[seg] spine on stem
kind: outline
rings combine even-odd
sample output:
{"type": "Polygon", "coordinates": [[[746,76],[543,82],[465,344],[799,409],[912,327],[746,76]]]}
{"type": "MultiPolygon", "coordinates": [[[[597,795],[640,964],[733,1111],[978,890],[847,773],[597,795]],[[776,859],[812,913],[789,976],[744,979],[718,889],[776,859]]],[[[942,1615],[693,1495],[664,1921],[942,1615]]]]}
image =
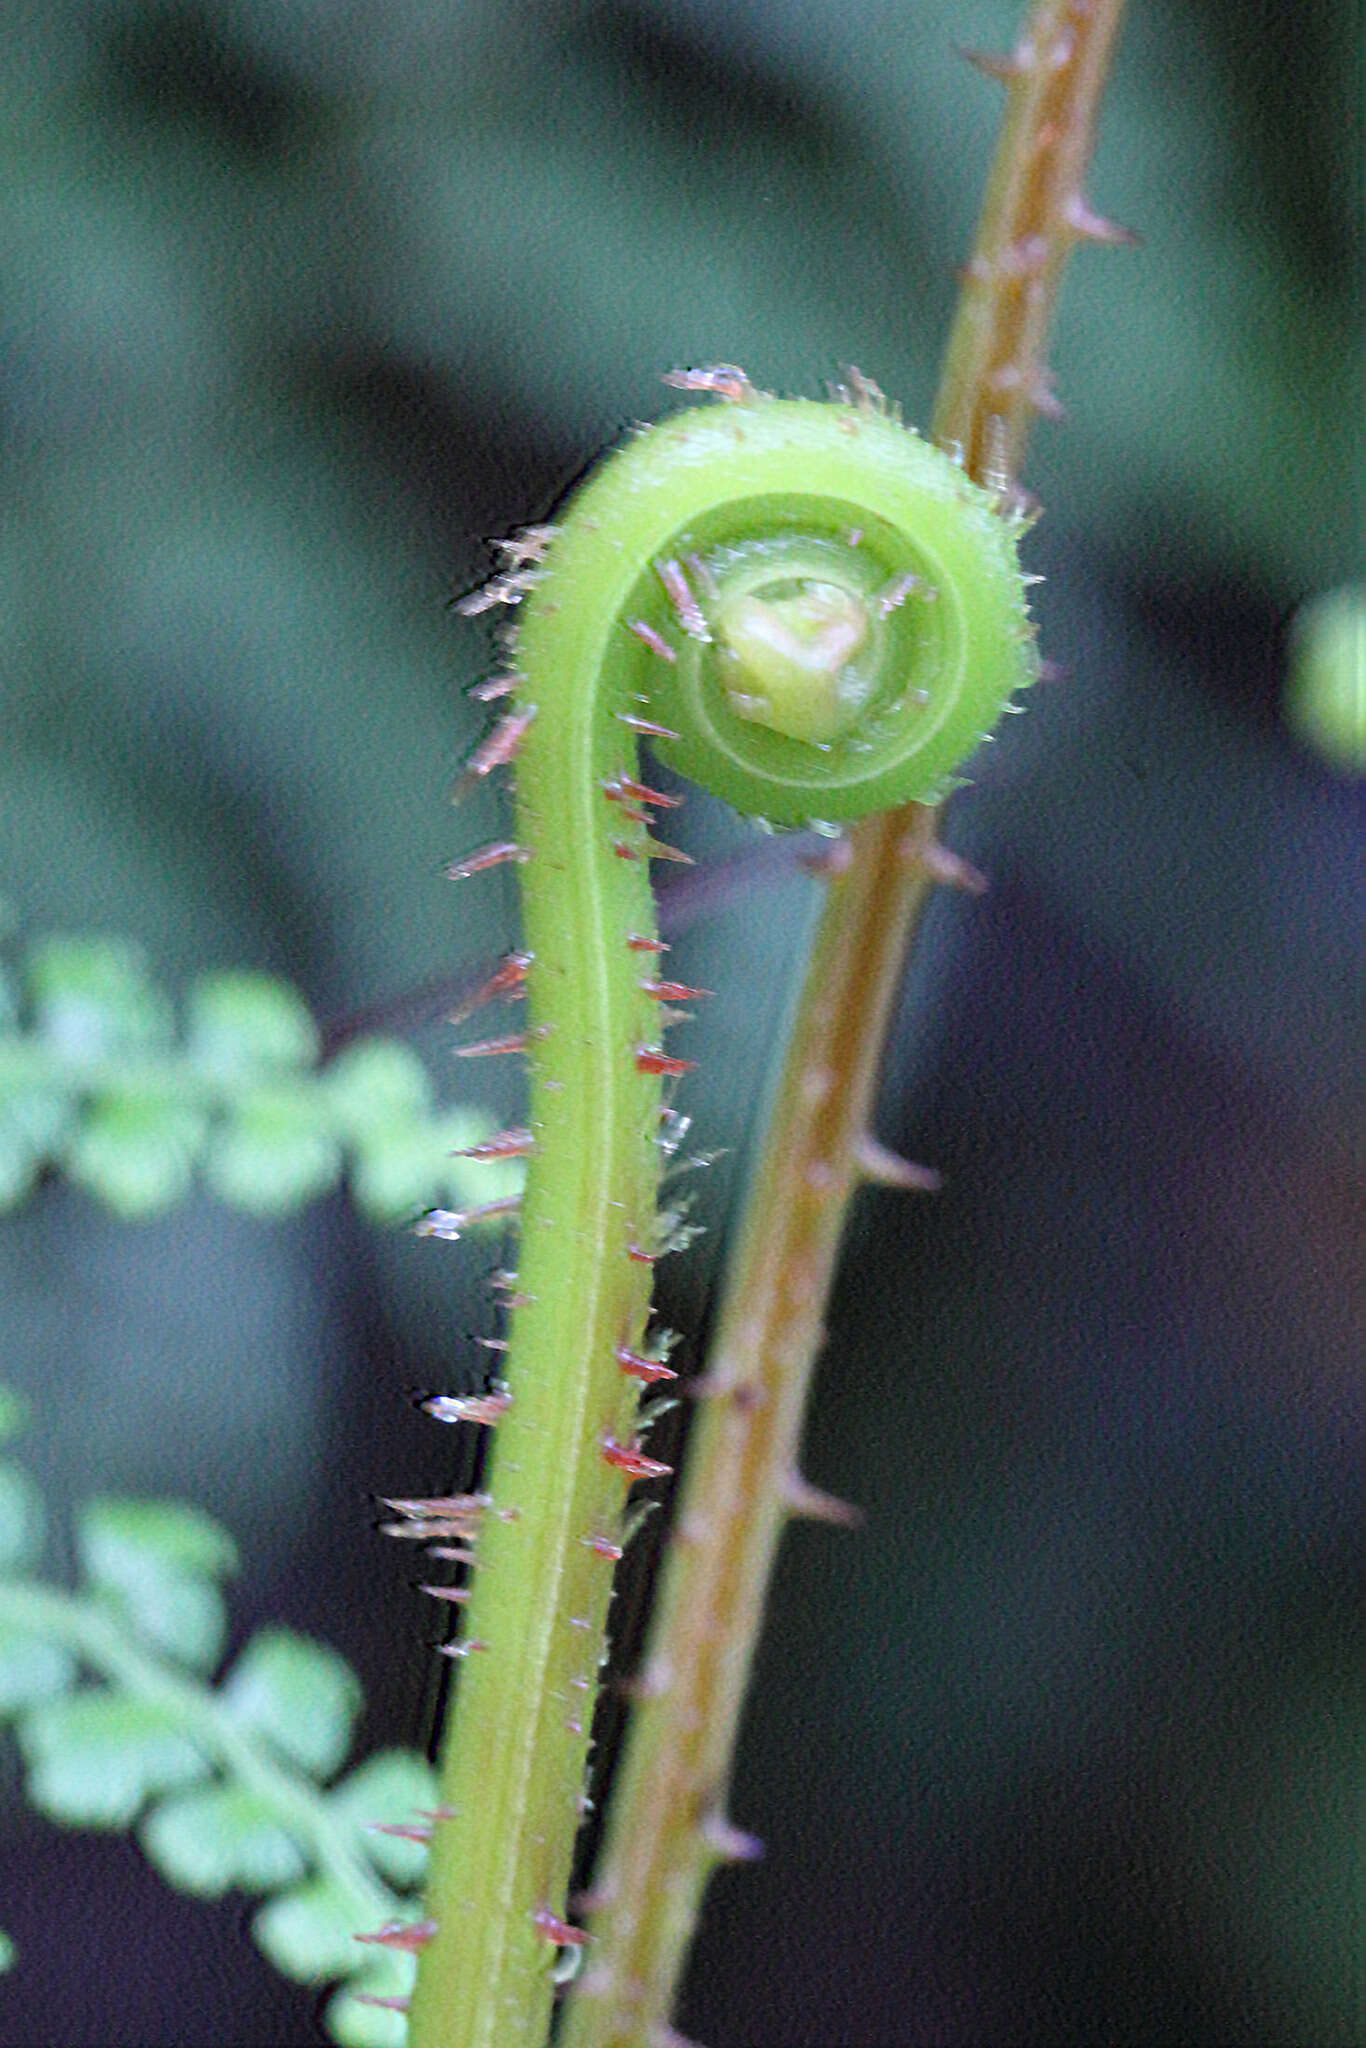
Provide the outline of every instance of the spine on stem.
{"type": "MultiPolygon", "coordinates": [[[[445,1553],[472,1568],[444,1755],[410,2048],[541,2048],[561,1958],[587,1940],[569,1921],[565,1890],[584,1799],[593,1707],[629,1490],[668,1474],[642,1443],[641,1388],[674,1376],[648,1326],[652,1264],[669,1247],[657,1215],[666,1091],[692,1065],[665,1041],[673,1006],[701,993],[669,978],[649,890],[649,862],[687,858],[655,834],[678,797],[654,786],[638,747],[747,812],[780,824],[846,820],[947,792],[967,756],[1036,667],[1017,549],[1021,515],[912,433],[858,376],[829,403],[769,399],[737,371],[716,369],[672,380],[724,399],[643,431],[591,476],[557,525],[507,543],[512,566],[464,608],[519,605],[496,725],[468,764],[471,778],[514,764],[518,836],[496,850],[519,874],[524,926],[514,991],[526,993],[526,1029],[502,1043],[526,1051],[530,1094],[525,1123],[488,1157],[526,1156],[527,1172],[491,1463],[472,1547],[445,1553]]],[[[472,857],[451,872],[470,876],[494,861],[472,857]]]]}

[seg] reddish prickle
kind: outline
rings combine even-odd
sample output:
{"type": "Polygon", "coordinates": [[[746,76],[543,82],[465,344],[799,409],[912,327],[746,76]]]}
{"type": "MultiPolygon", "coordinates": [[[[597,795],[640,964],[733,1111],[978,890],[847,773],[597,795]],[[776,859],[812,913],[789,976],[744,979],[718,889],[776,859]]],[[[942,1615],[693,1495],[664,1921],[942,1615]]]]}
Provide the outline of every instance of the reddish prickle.
{"type": "MultiPolygon", "coordinates": [[[[677,659],[676,651],[659,633],[644,620],[628,621],[628,629],[657,657],[672,663],[677,659]]],[[[635,725],[637,729],[649,729],[645,721],[633,721],[625,714],[617,714],[624,722],[635,725]]]]}
{"type": "Polygon", "coordinates": [[[652,807],[674,809],[679,808],[684,800],[681,796],[664,793],[623,774],[606,779],[603,785],[604,794],[610,802],[627,800],[652,807]]]}
{"type": "Polygon", "coordinates": [[[355,1935],[354,1939],[360,1943],[381,1945],[397,1951],[416,1953],[426,1946],[438,1932],[435,1919],[425,1919],[411,1923],[392,1921],[387,1923],[375,1932],[355,1935]]]}
{"type": "Polygon", "coordinates": [[[533,956],[528,952],[512,951],[505,956],[494,973],[473,995],[448,1014],[447,1021],[458,1024],[464,1021],[479,1008],[500,998],[515,999],[523,993],[528,970],[533,963],[533,956]]]}
{"type": "Polygon", "coordinates": [[[530,858],[529,850],[509,841],[493,841],[480,846],[468,855],[449,864],[444,871],[448,879],[464,879],[498,865],[510,862],[524,862],[530,858]]]}
{"type": "Polygon", "coordinates": [[[652,1478],[670,1475],[673,1468],[667,1464],[646,1456],[637,1445],[623,1446],[610,1436],[603,1440],[602,1453],[608,1463],[635,1478],[652,1478]]]}
{"type": "Polygon", "coordinates": [[[635,1066],[640,1073],[677,1077],[696,1069],[697,1062],[679,1058],[666,1054],[662,1048],[640,1045],[635,1048],[635,1066]]]}
{"type": "Polygon", "coordinates": [[[456,1057],[466,1058],[491,1057],[509,1053],[525,1052],[529,1036],[524,1032],[481,1041],[453,1049],[456,1057]]]}
{"type": "Polygon", "coordinates": [[[497,768],[513,760],[519,751],[526,734],[537,713],[537,706],[528,706],[502,716],[488,735],[475,750],[465,765],[457,796],[471,783],[485,778],[497,768]]]}
{"type": "Polygon", "coordinates": [[[623,1372],[648,1384],[661,1380],[670,1380],[678,1378],[678,1373],[660,1360],[637,1352],[623,1345],[618,1345],[615,1354],[623,1372]]]}
{"type": "Polygon", "coordinates": [[[715,993],[708,989],[687,985],[677,981],[659,980],[642,980],[639,985],[643,992],[656,1000],[665,1001],[683,1001],[706,998],[715,993]]]}
{"type": "MultiPolygon", "coordinates": [[[[677,741],[680,737],[678,731],[632,713],[618,712],[614,716],[631,730],[643,736],[677,741]]],[[[669,659],[674,658],[671,649],[669,659]]]]}
{"type": "Polygon", "coordinates": [[[455,1149],[450,1156],[467,1158],[476,1161],[493,1161],[528,1155],[533,1150],[534,1142],[532,1134],[526,1127],[510,1127],[470,1146],[455,1149]]]}
{"type": "Polygon", "coordinates": [[[538,1933],[545,1939],[558,1946],[580,1947],[586,1945],[591,1938],[586,1931],[573,1926],[546,1908],[540,1908],[533,1914],[533,1921],[538,1933]]]}

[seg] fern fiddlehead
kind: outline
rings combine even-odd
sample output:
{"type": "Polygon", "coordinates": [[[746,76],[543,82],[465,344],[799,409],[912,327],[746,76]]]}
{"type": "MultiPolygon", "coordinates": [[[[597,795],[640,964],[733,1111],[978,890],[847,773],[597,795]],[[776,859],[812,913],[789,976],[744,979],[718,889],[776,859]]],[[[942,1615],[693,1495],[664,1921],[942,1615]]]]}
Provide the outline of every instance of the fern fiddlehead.
{"type": "Polygon", "coordinates": [[[672,1006],[697,994],[664,977],[648,881],[650,859],[682,857],[651,835],[654,813],[677,802],[643,781],[635,743],[646,736],[661,759],[746,812],[780,823],[850,819],[913,800],[936,800],[1036,665],[1016,547],[1022,519],[902,425],[860,377],[828,404],[766,398],[738,372],[712,370],[677,380],[732,402],[682,414],[640,434],[589,478],[556,529],[509,543],[513,565],[471,608],[524,598],[505,684],[513,702],[470,764],[477,776],[516,757],[518,839],[459,866],[517,859],[526,945],[514,977],[528,1000],[529,1118],[507,1146],[529,1153],[518,1275],[509,1285],[507,1391],[469,1589],[456,1704],[448,1731],[427,1904],[436,1931],[423,1956],[411,2014],[411,2048],[529,2048],[545,2039],[555,1953],[584,1939],[563,1917],[610,1592],[629,1488],[667,1473],[640,1445],[639,1386],[674,1377],[648,1326],[651,1265],[669,1245],[656,1220],[664,1081],[688,1069],[662,1042],[672,1006]]]}

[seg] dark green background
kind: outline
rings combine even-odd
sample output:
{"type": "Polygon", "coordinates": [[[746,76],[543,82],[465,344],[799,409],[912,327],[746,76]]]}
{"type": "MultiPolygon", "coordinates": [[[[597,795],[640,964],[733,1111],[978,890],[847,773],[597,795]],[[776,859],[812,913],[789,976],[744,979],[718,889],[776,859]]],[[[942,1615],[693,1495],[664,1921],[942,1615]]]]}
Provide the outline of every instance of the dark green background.
{"type": "MultiPolygon", "coordinates": [[[[1047,654],[1068,667],[981,762],[948,832],[994,879],[986,898],[938,903],[912,974],[885,1095],[882,1135],[945,1172],[934,1202],[870,1196],[858,1209],[809,1437],[812,1476],[867,1506],[866,1533],[798,1529],[785,1550],[733,1803],[770,1855],[717,1881],[680,2024],[715,2048],[1344,2047],[1360,2038],[1359,1668],[1351,1645],[1354,1207],[1360,1025],[1357,793],[1295,748],[1278,715],[1291,613],[1352,569],[1355,96],[1348,6],[1136,4],[1104,122],[1092,197],[1144,233],[1139,254],[1082,253],[1069,280],[1054,362],[1070,421],[1038,430],[1028,473],[1048,512],[1032,543],[1047,654]]],[[[343,5],[21,3],[5,9],[0,338],[0,883],[24,937],[56,929],[134,935],[169,985],[229,962],[286,972],[330,1020],[509,944],[515,911],[506,874],[451,888],[439,864],[499,827],[495,799],[447,807],[489,639],[442,607],[488,567],[482,538],[543,515],[606,439],[665,404],[664,369],[723,358],[774,389],[811,394],[852,360],[923,421],[996,120],[997,96],[952,49],[1008,40],[1012,6],[784,0],[343,5]]],[[[371,1534],[371,1493],[426,1493],[459,1476],[452,1447],[409,1397],[471,1383],[487,1254],[376,1232],[341,1199],[271,1228],[198,1200],[166,1221],[124,1227],[56,1182],[0,1231],[4,1374],[37,1397],[33,1451],[58,1502],[100,1487],[196,1496],[245,1539],[239,1630],[274,1615],[334,1640],[366,1676],[374,1741],[424,1736],[433,1680],[405,1567],[371,1534]]],[[[0,1991],[0,2039],[63,2048],[174,2048],[312,2040],[311,2006],[254,1957],[234,1905],[210,1911],[167,1895],[127,1843],[61,1835],[14,1808],[0,1910],[24,1957],[0,1991]]],[[[804,882],[745,887],[674,953],[680,973],[721,992],[685,1048],[703,1063],[686,1094],[702,1143],[733,1148],[703,1185],[712,1234],[665,1275],[667,1320],[704,1331],[732,1187],[811,905],[804,882]]],[[[679,829],[699,852],[749,841],[700,798],[679,829]]],[[[493,1090],[422,1033],[447,1096],[493,1090]]]]}

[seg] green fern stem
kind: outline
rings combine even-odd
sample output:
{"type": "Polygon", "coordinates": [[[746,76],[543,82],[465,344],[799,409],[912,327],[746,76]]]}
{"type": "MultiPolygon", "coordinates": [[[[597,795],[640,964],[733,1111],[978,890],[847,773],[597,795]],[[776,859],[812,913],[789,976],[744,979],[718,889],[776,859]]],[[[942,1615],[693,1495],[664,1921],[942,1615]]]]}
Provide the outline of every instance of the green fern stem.
{"type": "Polygon", "coordinates": [[[584,1939],[563,1917],[615,1558],[630,1484],[664,1472],[639,1446],[638,1381],[670,1376],[647,1342],[650,1264],[668,1247],[657,1223],[663,1079],[688,1065],[663,1049],[662,1027],[681,990],[661,973],[647,863],[673,853],[650,836],[651,812],[676,800],[641,782],[634,741],[645,732],[661,757],[746,811],[784,822],[845,817],[947,789],[959,764],[1033,670],[1032,638],[1015,551],[1020,521],[892,417],[863,383],[840,404],[771,400],[739,380],[735,404],[685,413],[643,434],[607,462],[574,501],[539,567],[515,642],[516,706],[478,759],[517,750],[518,861],[524,901],[530,1154],[505,1372],[510,1402],[500,1420],[445,1756],[426,1906],[438,1930],[422,1956],[411,2015],[411,2048],[540,2048],[549,2022],[555,1951],[584,1939]]]}

